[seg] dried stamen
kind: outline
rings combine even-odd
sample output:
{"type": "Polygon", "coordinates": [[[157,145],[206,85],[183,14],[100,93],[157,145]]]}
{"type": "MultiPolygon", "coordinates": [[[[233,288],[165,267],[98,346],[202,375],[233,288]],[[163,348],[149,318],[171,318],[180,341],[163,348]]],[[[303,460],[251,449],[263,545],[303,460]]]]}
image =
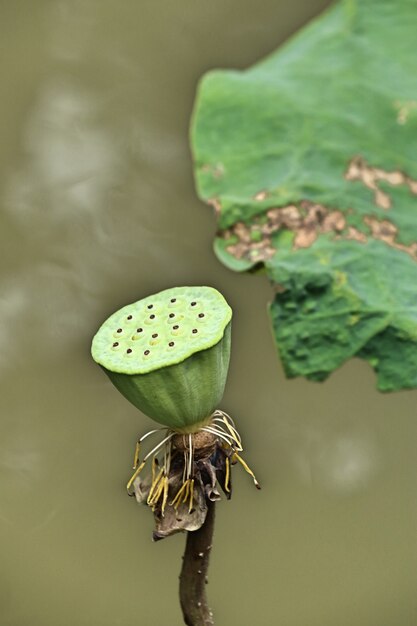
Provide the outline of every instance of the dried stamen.
{"type": "Polygon", "coordinates": [[[239,461],[244,468],[248,474],[250,474],[253,479],[255,485],[257,489],[261,489],[260,485],[257,480],[253,472],[249,467],[245,461],[241,458],[237,452],[235,452],[232,458],[232,463],[235,459],[239,461]]]}
{"type": "Polygon", "coordinates": [[[145,498],[141,497],[154,511],[157,522],[164,517],[170,493],[172,493],[169,505],[177,512],[181,506],[187,507],[189,515],[193,512],[195,491],[198,488],[196,502],[201,502],[201,498],[216,497],[215,485],[218,478],[224,491],[229,498],[231,494],[231,465],[238,461],[252,478],[256,487],[261,488],[253,472],[239,454],[242,449],[241,439],[232,419],[222,411],[217,410],[213,413],[211,422],[194,433],[181,434],[171,429],[156,429],[145,434],[136,443],[134,459],[134,473],[127,486],[129,492],[148,459],[152,457],[151,477],[139,483],[137,489],[143,494],[144,485],[150,483],[145,498]],[[139,456],[142,441],[154,433],[165,430],[166,435],[144,457],[139,466],[139,456]],[[173,450],[175,460],[171,473],[171,457],[173,450]],[[163,452],[161,462],[157,459],[161,457],[162,448],[163,452]]]}
{"type": "Polygon", "coordinates": [[[229,485],[230,479],[230,461],[228,456],[226,456],[225,461],[225,474],[224,487],[226,492],[230,493],[230,489],[229,485]]]}

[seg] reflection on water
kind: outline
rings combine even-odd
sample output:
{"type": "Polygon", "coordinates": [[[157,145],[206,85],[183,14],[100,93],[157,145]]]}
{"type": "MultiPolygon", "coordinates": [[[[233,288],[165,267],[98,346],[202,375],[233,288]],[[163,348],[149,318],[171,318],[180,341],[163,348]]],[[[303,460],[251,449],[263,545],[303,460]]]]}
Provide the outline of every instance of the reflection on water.
{"type": "Polygon", "coordinates": [[[246,445],[246,456],[264,485],[258,494],[244,474],[236,471],[233,503],[220,503],[210,579],[210,595],[219,624],[309,626],[416,626],[415,585],[417,504],[415,391],[385,397],[375,392],[373,375],[363,362],[352,361],[322,385],[284,380],[274,350],[264,306],[271,293],[262,277],[240,276],[223,269],[210,251],[215,220],[195,197],[187,135],[196,81],[209,67],[244,67],[273,49],[291,31],[326,4],[326,0],[197,2],[192,1],[38,0],[28,11],[24,2],[1,3],[0,35],[8,53],[0,58],[3,74],[1,108],[5,137],[0,147],[0,229],[2,262],[0,266],[0,412],[0,519],[1,539],[0,624],[6,626],[110,626],[181,624],[176,587],[184,538],[179,536],[155,545],[151,544],[152,515],[125,496],[125,483],[130,474],[132,443],[153,424],[123,399],[89,358],[90,338],[104,319],[122,305],[175,284],[210,284],[223,291],[234,308],[232,364],[223,407],[237,419],[246,445]]]}
{"type": "Polygon", "coordinates": [[[120,149],[111,130],[105,129],[98,119],[101,107],[99,94],[95,94],[59,78],[54,79],[41,86],[22,133],[23,154],[23,166],[10,177],[6,189],[5,205],[12,219],[17,221],[22,231],[36,232],[44,240],[53,245],[61,227],[87,229],[96,237],[102,235],[102,216],[106,211],[109,192],[124,182],[123,161],[120,149]]]}
{"type": "Polygon", "coordinates": [[[302,439],[300,447],[296,452],[294,459],[295,464],[302,478],[306,483],[310,483],[318,489],[333,491],[340,494],[353,492],[369,488],[369,484],[374,478],[379,466],[379,461],[377,447],[370,434],[363,432],[348,432],[344,434],[329,433],[325,432],[312,434],[303,446],[302,439]]]}
{"type": "Polygon", "coordinates": [[[12,184],[10,205],[13,209],[13,214],[22,213],[21,218],[26,219],[28,211],[40,214],[47,223],[51,220],[76,219],[80,212],[89,212],[95,215],[102,205],[107,190],[120,180],[120,160],[117,153],[117,146],[110,133],[105,131],[96,120],[99,109],[96,96],[82,91],[74,85],[67,85],[57,78],[55,83],[51,81],[41,89],[38,99],[28,120],[24,140],[24,146],[27,157],[27,165],[22,172],[18,174],[12,184]]]}

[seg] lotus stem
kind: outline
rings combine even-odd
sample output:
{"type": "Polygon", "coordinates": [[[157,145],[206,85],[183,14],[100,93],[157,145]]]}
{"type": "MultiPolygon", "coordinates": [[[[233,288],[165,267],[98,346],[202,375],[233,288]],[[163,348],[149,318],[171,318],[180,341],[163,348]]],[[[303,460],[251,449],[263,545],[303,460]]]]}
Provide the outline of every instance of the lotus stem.
{"type": "Polygon", "coordinates": [[[187,532],[186,544],[180,578],[180,584],[179,591],[181,608],[183,613],[184,623],[188,626],[214,626],[213,614],[208,605],[206,594],[207,574],[214,530],[215,512],[215,502],[208,501],[207,515],[204,523],[199,530],[187,532]]]}

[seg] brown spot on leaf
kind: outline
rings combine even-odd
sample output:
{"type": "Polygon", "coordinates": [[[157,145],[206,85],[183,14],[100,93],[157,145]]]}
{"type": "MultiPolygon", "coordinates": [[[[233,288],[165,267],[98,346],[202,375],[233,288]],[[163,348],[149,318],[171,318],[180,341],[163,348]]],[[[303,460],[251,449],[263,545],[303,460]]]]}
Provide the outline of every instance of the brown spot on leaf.
{"type": "Polygon", "coordinates": [[[408,185],[410,190],[413,194],[417,194],[417,181],[411,180],[413,179],[408,179],[408,185]]]}
{"type": "Polygon", "coordinates": [[[353,181],[360,181],[368,188],[374,192],[374,201],[377,206],[383,209],[387,210],[391,208],[392,202],[389,194],[379,188],[378,183],[383,182],[396,186],[404,184],[407,185],[412,193],[417,193],[417,182],[398,170],[390,171],[386,171],[380,168],[376,168],[369,166],[365,160],[361,156],[356,156],[351,161],[345,174],[346,180],[353,181]]]}
{"type": "Polygon", "coordinates": [[[207,173],[211,174],[214,179],[218,179],[222,177],[224,174],[224,166],[221,162],[216,164],[206,164],[201,167],[201,171],[207,173]]]}
{"type": "Polygon", "coordinates": [[[397,234],[398,230],[396,226],[387,220],[379,220],[373,217],[365,216],[364,221],[370,228],[374,238],[382,240],[387,243],[392,244],[397,234]]]}
{"type": "Polygon", "coordinates": [[[283,207],[270,208],[266,213],[267,222],[264,216],[254,219],[250,225],[240,222],[219,234],[226,242],[230,239],[234,240],[225,250],[237,259],[246,259],[252,262],[263,262],[273,257],[276,251],[271,239],[272,235],[282,229],[286,229],[295,232],[294,249],[310,247],[320,234],[333,232],[338,235],[346,226],[346,221],[342,212],[338,210],[332,210],[322,205],[305,200],[298,206],[293,204],[283,207]]]}
{"type": "MultiPolygon", "coordinates": [[[[218,234],[226,241],[226,251],[238,260],[245,259],[252,263],[263,262],[273,257],[277,250],[271,237],[280,230],[285,229],[294,232],[293,249],[310,248],[321,234],[333,234],[336,240],[352,240],[363,244],[367,242],[369,236],[347,223],[347,217],[355,211],[351,208],[343,211],[303,199],[298,205],[292,204],[282,207],[272,207],[263,214],[253,218],[249,224],[240,221],[218,234]]],[[[391,207],[391,199],[388,193],[378,187],[379,183],[383,182],[392,186],[407,185],[411,192],[417,195],[417,182],[399,170],[387,171],[380,168],[370,167],[362,157],[356,156],[350,162],[344,177],[348,180],[360,182],[373,191],[375,204],[386,211],[391,207]]],[[[417,243],[406,246],[396,241],[397,233],[396,226],[387,220],[379,221],[375,218],[367,217],[363,220],[371,229],[372,237],[407,253],[417,259],[417,243]]],[[[256,201],[267,198],[267,192],[261,191],[253,197],[256,201]]]]}
{"type": "Polygon", "coordinates": [[[294,205],[290,205],[282,208],[278,216],[277,216],[280,221],[281,225],[291,230],[294,230],[300,227],[302,223],[302,217],[298,208],[294,205]]]}
{"type": "Polygon", "coordinates": [[[389,196],[385,193],[378,189],[377,189],[374,196],[375,202],[380,208],[387,210],[392,207],[391,206],[391,200],[389,196]]]}
{"type": "Polygon", "coordinates": [[[317,238],[317,232],[313,226],[309,227],[300,228],[297,233],[294,240],[294,249],[304,248],[308,248],[314,243],[317,238]]]}
{"type": "Polygon", "coordinates": [[[417,108],[417,102],[412,100],[410,101],[397,101],[393,103],[397,111],[397,124],[403,125],[407,123],[410,114],[413,110],[417,108]]]}
{"type": "Polygon", "coordinates": [[[242,243],[249,244],[251,241],[251,228],[243,223],[244,222],[237,222],[234,226],[234,230],[233,228],[234,233],[239,239],[242,243]]]}
{"type": "Polygon", "coordinates": [[[417,243],[413,243],[407,246],[396,241],[398,233],[398,228],[393,223],[388,220],[378,220],[376,217],[366,216],[363,221],[371,228],[372,237],[383,242],[392,247],[407,253],[415,260],[417,260],[417,243]]]}
{"type": "Polygon", "coordinates": [[[263,190],[261,190],[253,196],[253,199],[257,201],[261,201],[265,200],[268,196],[269,195],[267,191],[263,190]]]}
{"type": "Polygon", "coordinates": [[[230,254],[239,260],[244,258],[248,254],[249,250],[247,245],[242,243],[236,243],[238,244],[231,245],[226,248],[229,253],[230,254]]]}
{"type": "Polygon", "coordinates": [[[324,218],[322,224],[322,228],[323,232],[340,232],[344,230],[346,226],[346,220],[342,212],[338,210],[334,210],[327,214],[324,218]]]}
{"type": "Polygon", "coordinates": [[[348,225],[347,232],[344,234],[343,239],[359,241],[357,242],[361,243],[366,243],[367,239],[366,235],[354,227],[348,225]]]}
{"type": "Polygon", "coordinates": [[[208,204],[213,207],[216,217],[219,217],[221,212],[221,206],[220,201],[216,198],[211,198],[207,200],[207,202],[208,204]]]}

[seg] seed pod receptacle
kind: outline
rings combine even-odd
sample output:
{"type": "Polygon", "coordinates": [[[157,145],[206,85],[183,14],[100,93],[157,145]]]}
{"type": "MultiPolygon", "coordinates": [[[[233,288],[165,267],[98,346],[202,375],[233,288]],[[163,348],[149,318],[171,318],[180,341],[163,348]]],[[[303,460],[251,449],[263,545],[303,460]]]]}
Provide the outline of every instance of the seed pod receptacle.
{"type": "Polygon", "coordinates": [[[232,311],[223,296],[215,288],[202,287],[180,287],[169,289],[126,306],[109,317],[103,324],[93,339],[92,354],[95,361],[102,367],[113,383],[125,397],[148,416],[170,428],[192,432],[208,419],[221,400],[225,386],[230,356],[231,321],[232,311]]]}

